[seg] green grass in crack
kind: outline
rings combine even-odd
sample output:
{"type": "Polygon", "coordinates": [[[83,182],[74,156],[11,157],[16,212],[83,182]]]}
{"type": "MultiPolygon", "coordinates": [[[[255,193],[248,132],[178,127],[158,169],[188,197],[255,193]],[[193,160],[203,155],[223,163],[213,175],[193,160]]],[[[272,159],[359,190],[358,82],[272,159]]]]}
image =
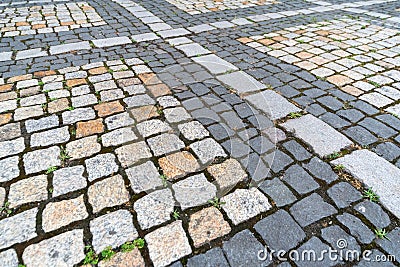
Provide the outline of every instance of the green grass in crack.
{"type": "Polygon", "coordinates": [[[121,251],[124,252],[129,252],[135,249],[135,248],[139,248],[139,249],[143,248],[145,243],[144,239],[140,238],[138,238],[132,242],[128,242],[124,243],[121,247],[121,251]]]}
{"type": "Polygon", "coordinates": [[[116,252],[112,250],[112,247],[111,246],[107,246],[101,253],[102,259],[106,261],[110,260],[115,254],[116,252]]]}
{"type": "Polygon", "coordinates": [[[9,208],[9,204],[10,206],[9,202],[5,202],[3,206],[1,207],[0,208],[0,216],[2,213],[6,213],[4,214],[10,215],[12,213],[12,209],[9,208]]]}
{"type": "Polygon", "coordinates": [[[381,198],[371,189],[373,188],[368,188],[370,189],[364,190],[363,195],[363,197],[368,199],[372,202],[379,202],[379,198],[381,198]]]}
{"type": "Polygon", "coordinates": [[[48,174],[52,173],[57,170],[58,167],[56,166],[52,166],[50,167],[46,170],[46,174],[48,174]]]}
{"type": "Polygon", "coordinates": [[[385,229],[380,229],[378,228],[374,231],[376,236],[380,239],[385,239],[390,240],[387,237],[387,233],[385,229]]]}
{"type": "Polygon", "coordinates": [[[163,186],[166,187],[167,187],[168,183],[168,177],[166,175],[162,174],[161,176],[160,174],[160,177],[162,181],[163,186]]]}
{"type": "Polygon", "coordinates": [[[378,83],[373,81],[368,81],[368,83],[369,83],[377,88],[381,87],[382,86],[378,83]]]}
{"type": "Polygon", "coordinates": [[[60,154],[59,156],[60,160],[64,162],[65,161],[68,159],[72,158],[71,157],[68,153],[66,149],[62,146],[61,147],[60,154]]]}
{"type": "Polygon", "coordinates": [[[329,159],[334,159],[338,158],[342,156],[342,153],[340,152],[334,152],[326,157],[329,159]]]}
{"type": "Polygon", "coordinates": [[[298,112],[290,112],[288,116],[289,116],[290,120],[291,119],[299,118],[303,116],[302,113],[298,112]]]}
{"type": "Polygon", "coordinates": [[[99,261],[98,255],[96,255],[96,254],[90,246],[86,246],[87,252],[85,256],[84,262],[83,263],[84,265],[89,264],[97,264],[99,261]]]}
{"type": "Polygon", "coordinates": [[[179,211],[175,210],[174,210],[172,214],[172,217],[176,220],[178,220],[180,217],[179,211]]]}
{"type": "Polygon", "coordinates": [[[222,205],[226,204],[226,203],[221,201],[221,200],[216,197],[215,197],[212,199],[208,200],[208,203],[212,204],[215,207],[219,209],[221,209],[222,205]]]}
{"type": "Polygon", "coordinates": [[[344,170],[345,169],[344,165],[340,164],[338,166],[337,164],[334,168],[335,171],[339,171],[339,172],[344,170]]]}

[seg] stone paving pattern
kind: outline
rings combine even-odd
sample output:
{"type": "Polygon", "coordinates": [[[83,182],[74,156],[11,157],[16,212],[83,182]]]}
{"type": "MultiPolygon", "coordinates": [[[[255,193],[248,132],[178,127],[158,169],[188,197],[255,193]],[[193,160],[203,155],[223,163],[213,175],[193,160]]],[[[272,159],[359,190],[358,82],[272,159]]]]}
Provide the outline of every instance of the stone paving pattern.
{"type": "Polygon", "coordinates": [[[84,261],[92,254],[98,254],[98,266],[400,266],[400,142],[399,1],[301,0],[259,1],[170,1],[92,0],[84,1],[42,0],[8,1],[0,3],[0,205],[0,266],[91,266],[84,261]],[[393,254],[396,260],[380,263],[342,257],[334,261],[315,262],[296,260],[284,261],[275,254],[262,261],[257,254],[266,247],[274,251],[338,249],[338,239],[345,239],[348,245],[341,250],[372,251],[372,257],[393,254]],[[375,203],[362,196],[371,187],[381,198],[375,203]],[[143,240],[145,245],[126,251],[127,244],[143,240]],[[379,239],[374,232],[378,229],[386,230],[388,239],[379,239]],[[110,260],[105,259],[109,249],[116,253],[110,260]]]}

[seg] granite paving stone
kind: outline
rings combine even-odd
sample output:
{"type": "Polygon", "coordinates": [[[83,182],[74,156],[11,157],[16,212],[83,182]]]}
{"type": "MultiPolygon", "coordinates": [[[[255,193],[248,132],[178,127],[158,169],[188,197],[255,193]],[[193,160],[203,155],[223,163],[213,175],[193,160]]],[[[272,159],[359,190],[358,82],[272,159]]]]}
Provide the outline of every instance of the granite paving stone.
{"type": "Polygon", "coordinates": [[[44,240],[36,244],[32,244],[26,248],[22,256],[25,264],[32,266],[67,266],[79,263],[85,256],[84,252],[83,233],[83,229],[76,229],[55,236],[49,239],[44,240]]]}
{"type": "Polygon", "coordinates": [[[314,193],[309,196],[297,202],[290,208],[290,212],[299,224],[304,227],[321,219],[334,214],[338,211],[334,207],[324,201],[320,195],[314,193]],[[307,209],[307,213],[303,212],[307,209]]]}
{"type": "Polygon", "coordinates": [[[163,185],[160,174],[154,164],[150,161],[146,161],[145,163],[129,168],[125,170],[127,176],[131,183],[132,190],[136,193],[138,193],[152,189],[158,186],[162,186],[163,185]]]}
{"type": "Polygon", "coordinates": [[[87,196],[88,194],[88,200],[92,207],[94,212],[98,212],[104,208],[108,207],[112,207],[117,205],[121,205],[124,203],[129,201],[129,193],[125,187],[123,178],[119,175],[115,175],[115,176],[99,181],[90,186],[89,185],[87,196]]]}
{"type": "Polygon", "coordinates": [[[348,213],[345,213],[337,216],[337,219],[348,229],[349,229],[350,233],[355,237],[363,244],[368,244],[372,242],[375,237],[373,233],[361,220],[354,216],[348,213]]]}
{"type": "Polygon", "coordinates": [[[104,249],[109,246],[115,248],[119,246],[128,241],[134,240],[138,237],[138,233],[134,227],[132,220],[132,214],[127,210],[121,209],[96,218],[90,221],[90,230],[92,234],[93,238],[92,245],[93,243],[93,248],[96,253],[100,253],[104,249]]]}
{"type": "Polygon", "coordinates": [[[342,158],[334,160],[333,163],[336,165],[342,164],[348,172],[349,172],[356,178],[360,180],[375,191],[380,197],[380,201],[392,212],[398,217],[400,217],[400,208],[398,204],[398,199],[399,195],[397,194],[398,180],[400,176],[400,169],[376,154],[367,150],[363,149],[355,151],[348,155],[342,158]]]}
{"type": "Polygon", "coordinates": [[[229,233],[231,229],[228,223],[224,219],[222,214],[217,208],[213,207],[209,207],[195,213],[190,216],[188,231],[190,236],[194,243],[194,247],[199,247],[217,238],[225,235],[229,233]]]}
{"type": "Polygon", "coordinates": [[[163,223],[167,221],[171,218],[171,214],[174,210],[174,204],[175,202],[172,193],[169,189],[165,189],[152,192],[136,201],[133,206],[137,214],[137,219],[141,228],[144,229],[148,229],[152,227],[163,223]]]}
{"type": "Polygon", "coordinates": [[[255,226],[256,231],[259,233],[271,249],[276,250],[274,251],[283,250],[288,251],[299,244],[306,236],[302,229],[286,211],[281,210],[273,214],[258,222],[255,226]]]}
{"type": "Polygon", "coordinates": [[[0,253],[0,264],[3,266],[8,266],[13,267],[18,266],[19,262],[17,255],[14,249],[8,249],[10,250],[6,250],[0,253]]]}
{"type": "Polygon", "coordinates": [[[239,224],[251,218],[269,210],[272,206],[270,204],[268,200],[259,190],[255,188],[249,189],[237,189],[232,193],[225,196],[220,200],[226,203],[222,207],[232,221],[235,225],[239,224]]]}
{"type": "Polygon", "coordinates": [[[343,135],[324,122],[313,116],[309,114],[296,119],[292,119],[282,124],[285,129],[294,133],[296,137],[301,139],[312,147],[312,148],[318,155],[322,157],[327,156],[344,148],[351,145],[353,143],[343,135]]]}
{"type": "Polygon", "coordinates": [[[390,223],[390,219],[386,212],[377,204],[373,202],[364,200],[366,201],[364,201],[354,206],[354,210],[358,211],[360,213],[365,216],[365,218],[378,228],[383,228],[387,227],[390,223]]]}
{"type": "MultiPolygon", "coordinates": [[[[239,266],[250,265],[257,266],[262,264],[256,254],[264,249],[263,245],[255,238],[253,233],[247,229],[238,233],[231,238],[227,241],[223,242],[223,246],[222,248],[230,265],[233,266],[239,266]],[[243,250],[243,246],[247,248],[246,250],[243,250]]],[[[267,265],[271,263],[268,259],[262,263],[267,265]]]]}
{"type": "Polygon", "coordinates": [[[38,211],[36,207],[32,209],[28,210],[0,221],[0,231],[1,235],[0,242],[0,248],[6,248],[12,245],[26,241],[31,239],[37,236],[36,231],[36,217],[38,211]]]}
{"type": "Polygon", "coordinates": [[[42,226],[44,231],[47,232],[52,231],[67,225],[75,221],[83,220],[88,217],[88,214],[84,202],[83,195],[73,199],[60,201],[61,202],[53,202],[48,204],[43,211],[42,218],[42,226]]]}
{"type": "Polygon", "coordinates": [[[59,158],[60,152],[60,148],[55,146],[49,148],[37,150],[24,154],[23,159],[25,171],[28,174],[34,173],[46,170],[51,167],[56,166],[60,166],[61,162],[59,158]]]}
{"type": "Polygon", "coordinates": [[[26,178],[11,184],[9,192],[8,199],[11,208],[27,203],[41,201],[47,199],[47,177],[48,176],[44,175],[37,176],[26,178]]]}
{"type": "Polygon", "coordinates": [[[344,182],[339,182],[341,183],[336,184],[327,190],[327,192],[329,196],[335,203],[338,208],[343,208],[347,207],[352,203],[357,201],[361,199],[362,197],[361,193],[356,190],[353,186],[348,183],[344,182]]]}
{"type": "Polygon", "coordinates": [[[172,185],[172,189],[174,190],[174,196],[177,202],[181,207],[182,209],[186,209],[206,204],[210,200],[216,196],[217,190],[216,186],[209,182],[207,180],[204,174],[199,174],[191,176],[172,185]]]}
{"type": "Polygon", "coordinates": [[[166,266],[183,257],[191,253],[192,251],[188,239],[182,226],[182,221],[179,220],[172,223],[162,227],[146,235],[145,238],[149,252],[149,256],[153,262],[154,266],[166,266]]]}
{"type": "Polygon", "coordinates": [[[100,154],[92,158],[85,160],[85,163],[88,174],[88,177],[89,181],[93,181],[97,179],[114,173],[118,171],[118,166],[115,161],[116,159],[114,155],[110,153],[105,153],[107,154],[100,154]]]}

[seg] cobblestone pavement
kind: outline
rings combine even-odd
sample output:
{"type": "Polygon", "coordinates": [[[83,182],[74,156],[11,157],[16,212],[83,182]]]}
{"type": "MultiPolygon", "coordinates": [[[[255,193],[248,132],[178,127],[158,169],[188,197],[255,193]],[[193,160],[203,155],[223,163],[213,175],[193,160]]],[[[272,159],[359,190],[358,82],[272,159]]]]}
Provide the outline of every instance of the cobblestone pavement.
{"type": "Polygon", "coordinates": [[[353,1],[349,0],[244,0],[155,0],[82,0],[3,0],[0,6],[0,266],[233,266],[400,266],[400,1],[392,0],[353,1]]]}

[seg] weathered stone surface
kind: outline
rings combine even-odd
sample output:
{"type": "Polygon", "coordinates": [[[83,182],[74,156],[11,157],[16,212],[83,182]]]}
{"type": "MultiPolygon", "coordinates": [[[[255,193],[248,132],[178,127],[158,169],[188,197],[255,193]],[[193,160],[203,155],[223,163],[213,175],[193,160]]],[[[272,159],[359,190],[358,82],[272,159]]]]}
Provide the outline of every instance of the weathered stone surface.
{"type": "Polygon", "coordinates": [[[191,119],[191,116],[187,113],[185,109],[181,107],[176,107],[172,108],[169,108],[164,110],[164,114],[166,119],[169,123],[177,123],[183,121],[185,121],[191,119]]]}
{"type": "Polygon", "coordinates": [[[1,158],[12,155],[17,154],[21,152],[25,149],[24,140],[25,139],[21,137],[13,140],[0,142],[0,158],[1,158]]]}
{"type": "Polygon", "coordinates": [[[87,168],[88,176],[89,181],[93,181],[97,179],[105,176],[110,175],[118,171],[118,166],[115,161],[115,157],[114,155],[110,153],[105,153],[107,154],[101,154],[89,159],[85,160],[86,168],[87,168]]]}
{"type": "Polygon", "coordinates": [[[152,135],[160,133],[165,132],[172,130],[172,128],[166,123],[160,120],[156,119],[152,120],[150,120],[142,122],[137,125],[137,128],[140,134],[144,137],[148,137],[152,135]]]}
{"type": "Polygon", "coordinates": [[[271,262],[267,260],[263,262],[257,256],[259,251],[263,251],[264,247],[254,236],[248,229],[247,229],[238,233],[229,240],[223,243],[223,250],[231,266],[260,266],[261,263],[268,265],[271,262]]]}
{"type": "Polygon", "coordinates": [[[299,224],[303,227],[308,225],[323,218],[331,215],[337,212],[335,208],[329,204],[323,201],[322,197],[315,193],[314,193],[309,196],[303,199],[296,203],[290,208],[290,212],[299,224]]]}
{"type": "Polygon", "coordinates": [[[36,231],[36,223],[37,207],[29,210],[25,211],[13,216],[0,220],[0,249],[6,248],[6,247],[29,240],[37,236],[36,231]]]}
{"type": "Polygon", "coordinates": [[[283,250],[288,251],[296,246],[305,239],[306,236],[304,232],[301,228],[285,210],[279,210],[273,214],[268,216],[264,219],[258,222],[254,227],[256,230],[262,237],[271,249],[276,250],[274,251],[283,250]]]}
{"type": "Polygon", "coordinates": [[[134,227],[132,220],[132,216],[130,212],[126,210],[119,210],[96,218],[90,222],[90,230],[93,236],[93,242],[92,240],[93,248],[97,254],[99,253],[108,246],[110,246],[113,248],[117,247],[123,244],[128,241],[134,240],[138,237],[138,233],[134,227]]]}
{"type": "Polygon", "coordinates": [[[228,223],[224,219],[221,213],[217,208],[213,207],[208,207],[210,208],[203,209],[191,215],[190,218],[188,230],[191,238],[192,238],[195,247],[199,247],[217,238],[229,233],[231,229],[228,223]]]}
{"type": "Polygon", "coordinates": [[[234,159],[229,159],[219,164],[210,165],[212,166],[207,167],[207,171],[213,176],[220,189],[218,193],[220,195],[224,195],[224,193],[228,192],[238,183],[245,180],[247,178],[247,174],[243,169],[238,161],[234,159]]]}
{"type": "Polygon", "coordinates": [[[0,253],[0,266],[14,267],[18,267],[19,263],[19,261],[17,255],[17,254],[14,249],[10,249],[0,253]]]}
{"type": "Polygon", "coordinates": [[[293,165],[286,170],[283,176],[283,180],[286,182],[300,194],[305,194],[310,192],[318,188],[320,188],[319,187],[318,183],[314,181],[314,180],[303,168],[296,164],[297,165],[293,165]]]}
{"type": "Polygon", "coordinates": [[[272,90],[267,90],[244,98],[252,104],[257,108],[262,110],[271,120],[274,120],[282,118],[292,112],[297,112],[301,111],[300,109],[288,101],[283,97],[272,90]]]}
{"type": "Polygon", "coordinates": [[[199,266],[210,267],[216,266],[221,267],[229,267],[229,265],[225,257],[221,248],[217,247],[212,249],[203,254],[197,255],[193,257],[188,259],[187,266],[188,267],[195,267],[199,266]]]}
{"type": "Polygon", "coordinates": [[[214,185],[207,181],[206,177],[202,174],[197,174],[199,175],[194,175],[187,178],[172,185],[172,187],[175,193],[175,198],[177,202],[178,202],[182,209],[186,209],[192,207],[199,206],[205,204],[209,200],[215,197],[217,189],[214,185]]]}
{"type": "Polygon", "coordinates": [[[0,173],[0,182],[6,182],[11,180],[14,178],[18,177],[20,173],[19,167],[18,166],[19,160],[17,156],[13,156],[15,157],[8,157],[2,160],[0,160],[0,169],[2,170],[0,173]]]}
{"type": "Polygon", "coordinates": [[[67,225],[75,221],[83,220],[88,217],[88,213],[87,213],[83,198],[83,195],[76,198],[57,202],[52,202],[46,205],[42,215],[42,227],[45,232],[49,232],[57,229],[67,225]]]}
{"type": "Polygon", "coordinates": [[[212,74],[222,74],[227,72],[228,71],[238,70],[238,68],[228,62],[213,54],[211,55],[207,55],[198,57],[194,57],[193,60],[209,70],[212,74]]]}
{"type": "Polygon", "coordinates": [[[309,258],[306,256],[302,259],[301,255],[307,255],[306,252],[309,251],[314,251],[316,256],[317,255],[324,255],[325,251],[329,251],[330,247],[324,243],[317,237],[313,236],[308,241],[298,248],[298,252],[300,256],[298,261],[296,261],[296,265],[300,267],[307,267],[312,266],[310,267],[329,266],[334,266],[338,264],[339,260],[332,260],[328,257],[324,257],[321,261],[314,260],[312,256],[309,258]]]}
{"type": "Polygon", "coordinates": [[[263,182],[260,186],[260,190],[262,191],[272,198],[276,205],[276,206],[281,207],[292,203],[297,200],[296,199],[296,198],[293,194],[283,182],[278,178],[274,178],[273,180],[267,180],[263,182]]]}
{"type": "Polygon", "coordinates": [[[348,262],[354,261],[356,259],[351,256],[353,255],[348,255],[349,250],[350,251],[358,251],[361,255],[361,249],[357,242],[355,238],[348,234],[342,229],[337,225],[333,225],[326,228],[321,229],[321,234],[322,238],[328,242],[333,248],[343,253],[344,253],[345,257],[344,260],[348,262]],[[346,241],[346,246],[344,246],[338,241],[342,239],[346,241]],[[347,259],[345,258],[348,257],[347,259]]]}
{"type": "Polygon", "coordinates": [[[236,90],[239,94],[251,92],[260,90],[265,88],[265,85],[262,84],[246,73],[242,71],[238,71],[233,73],[223,74],[217,77],[217,79],[236,90]]]}
{"type": "Polygon", "coordinates": [[[10,207],[16,207],[26,203],[35,202],[47,199],[48,192],[47,191],[47,175],[40,175],[34,177],[26,178],[14,183],[10,186],[10,190],[8,198],[9,204],[10,202],[10,207]]]}
{"type": "Polygon", "coordinates": [[[368,221],[369,221],[376,227],[381,229],[387,227],[390,223],[391,221],[389,217],[385,211],[376,203],[369,201],[365,200],[354,207],[355,210],[359,212],[366,217],[368,221]]]}
{"type": "Polygon", "coordinates": [[[192,251],[187,238],[184,230],[181,221],[176,221],[168,225],[160,228],[146,235],[145,238],[149,252],[149,255],[155,267],[167,266],[169,264],[191,253],[192,251]]]}
{"type": "Polygon", "coordinates": [[[162,185],[162,181],[159,173],[157,169],[151,161],[148,161],[140,165],[135,166],[125,170],[129,180],[130,180],[132,189],[136,193],[140,193],[140,192],[149,190],[162,185]]]}
{"type": "Polygon", "coordinates": [[[84,251],[83,234],[83,230],[77,229],[53,237],[42,241],[36,244],[31,245],[26,248],[22,256],[24,263],[28,266],[36,266],[40,267],[53,266],[71,266],[80,262],[85,256],[84,251]]]}
{"type": "Polygon", "coordinates": [[[149,145],[155,156],[159,156],[165,154],[166,154],[177,151],[178,151],[186,146],[185,145],[179,138],[179,137],[174,134],[165,133],[149,139],[147,141],[149,145]]]}
{"type": "Polygon", "coordinates": [[[76,134],[76,138],[79,138],[87,136],[94,134],[100,133],[104,132],[104,126],[102,122],[102,119],[95,119],[97,120],[93,120],[85,122],[78,122],[77,125],[76,134]]]}
{"type": "Polygon", "coordinates": [[[203,125],[197,121],[192,121],[187,123],[178,125],[179,130],[183,135],[186,139],[191,140],[201,139],[205,137],[209,136],[209,132],[205,129],[203,125]]]}
{"type": "Polygon", "coordinates": [[[118,175],[111,177],[95,183],[89,187],[88,192],[88,196],[89,202],[92,206],[95,213],[101,210],[106,207],[110,207],[123,204],[129,200],[129,194],[125,186],[122,176],[118,175]]]}
{"type": "Polygon", "coordinates": [[[400,261],[400,228],[398,227],[397,227],[387,234],[387,239],[381,239],[377,241],[378,245],[385,250],[388,254],[393,255],[394,255],[397,262],[399,263],[400,261]]]}
{"type": "Polygon", "coordinates": [[[171,214],[174,210],[174,199],[172,193],[169,189],[164,189],[155,191],[139,199],[134,203],[134,209],[137,214],[137,219],[141,228],[145,230],[169,220],[171,218],[171,214]]]}
{"type": "Polygon", "coordinates": [[[57,116],[56,115],[52,115],[47,117],[46,117],[35,120],[29,120],[25,121],[25,127],[28,133],[34,132],[42,130],[49,128],[55,127],[59,125],[59,120],[57,116]]]}
{"type": "Polygon", "coordinates": [[[197,161],[197,160],[193,155],[186,151],[183,151],[168,155],[164,157],[159,159],[159,164],[162,170],[164,175],[166,175],[168,179],[175,179],[183,176],[189,173],[194,172],[200,168],[200,166],[197,161]]]}
{"type": "Polygon", "coordinates": [[[66,150],[71,160],[83,158],[91,156],[94,154],[98,153],[101,149],[101,145],[97,142],[97,136],[91,136],[83,138],[67,143],[66,148],[66,150]]]}
{"type": "Polygon", "coordinates": [[[133,251],[127,252],[120,252],[115,254],[110,260],[106,261],[100,261],[98,265],[100,267],[145,267],[145,263],[143,258],[140,253],[140,252],[136,247],[133,251]]]}
{"type": "Polygon", "coordinates": [[[313,157],[308,164],[304,164],[303,167],[313,174],[316,178],[324,181],[329,184],[330,183],[334,181],[338,178],[337,174],[332,170],[332,168],[328,163],[324,162],[317,157],[313,157]]]}
{"type": "Polygon", "coordinates": [[[80,165],[81,166],[68,167],[57,170],[53,173],[53,191],[52,195],[55,197],[61,195],[86,187],[87,183],[86,179],[83,175],[84,171],[84,167],[80,165]]]}
{"type": "Polygon", "coordinates": [[[119,161],[123,167],[127,167],[138,162],[143,159],[146,159],[152,157],[152,155],[149,148],[146,144],[146,143],[142,141],[140,142],[139,142],[123,146],[115,150],[116,153],[119,161]]]}
{"type": "Polygon", "coordinates": [[[198,157],[203,164],[209,163],[213,161],[215,158],[220,157],[226,157],[227,155],[223,149],[214,139],[208,138],[203,140],[202,140],[191,144],[190,147],[198,157]]]}
{"type": "Polygon", "coordinates": [[[133,131],[132,128],[120,128],[107,133],[102,135],[101,139],[103,146],[109,147],[110,146],[115,146],[128,142],[132,141],[137,139],[137,137],[133,131]]]}
{"type": "Polygon", "coordinates": [[[364,244],[368,244],[372,242],[375,237],[373,233],[361,220],[354,216],[348,213],[344,213],[343,215],[338,215],[337,217],[338,221],[348,228],[351,234],[352,235],[357,238],[360,242],[364,244]]]}
{"type": "Polygon", "coordinates": [[[36,147],[41,146],[41,147],[67,142],[70,138],[70,137],[67,126],[64,127],[37,133],[32,134],[30,144],[32,147],[36,147]]]}
{"type": "Polygon", "coordinates": [[[37,150],[24,154],[23,159],[26,174],[30,174],[46,170],[50,167],[55,166],[60,166],[61,162],[59,158],[60,152],[60,148],[55,146],[45,149],[37,150]]]}
{"type": "Polygon", "coordinates": [[[67,125],[70,124],[72,124],[79,121],[83,121],[90,120],[95,118],[95,113],[93,109],[91,108],[79,108],[72,110],[63,112],[62,115],[63,123],[67,125]]]}
{"type": "Polygon", "coordinates": [[[349,183],[343,182],[336,184],[333,187],[329,188],[327,192],[330,198],[332,198],[338,208],[344,208],[348,206],[352,203],[362,198],[362,196],[360,192],[359,192],[352,186],[349,183]]]}
{"type": "Polygon", "coordinates": [[[293,132],[295,136],[301,139],[305,142],[310,145],[317,154],[322,157],[327,156],[344,148],[352,144],[350,140],[330,126],[324,122],[317,118],[309,114],[308,114],[297,119],[292,119],[281,125],[287,130],[293,132]]]}
{"type": "Polygon", "coordinates": [[[260,213],[265,212],[271,208],[267,198],[258,190],[255,187],[250,189],[237,189],[232,193],[223,197],[221,201],[226,203],[222,207],[234,224],[236,225],[245,221],[260,214],[260,213]]]}
{"type": "Polygon", "coordinates": [[[20,123],[10,123],[6,125],[0,127],[0,141],[3,141],[12,139],[21,136],[21,130],[20,123]]]}
{"type": "Polygon", "coordinates": [[[395,215],[400,219],[400,194],[397,193],[400,192],[400,169],[395,166],[381,157],[370,151],[364,149],[362,150],[357,150],[341,158],[335,160],[332,162],[336,165],[340,164],[344,166],[346,171],[352,174],[356,178],[360,180],[373,189],[380,197],[380,201],[395,215]]]}

